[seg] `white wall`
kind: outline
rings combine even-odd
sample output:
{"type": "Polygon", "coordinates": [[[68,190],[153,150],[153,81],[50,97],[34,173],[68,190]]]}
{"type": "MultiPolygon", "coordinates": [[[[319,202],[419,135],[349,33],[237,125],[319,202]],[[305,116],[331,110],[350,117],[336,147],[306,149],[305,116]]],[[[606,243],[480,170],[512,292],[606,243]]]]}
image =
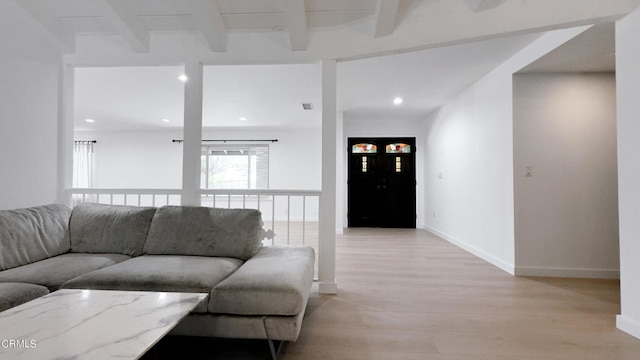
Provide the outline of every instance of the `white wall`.
{"type": "Polygon", "coordinates": [[[514,272],[515,255],[514,242],[513,147],[513,134],[512,77],[514,73],[584,30],[584,28],[574,28],[547,33],[456,97],[448,101],[445,105],[424,120],[424,222],[426,228],[510,273],[514,272]]]}
{"type": "Polygon", "coordinates": [[[61,64],[61,55],[40,38],[33,26],[32,21],[8,2],[2,1],[0,7],[0,95],[0,209],[7,209],[40,205],[54,202],[56,198],[57,184],[57,142],[59,81],[61,64]]]}
{"type": "MultiPolygon", "coordinates": [[[[75,133],[75,140],[97,140],[95,148],[96,178],[94,188],[164,188],[177,189],[181,188],[182,174],[182,144],[170,141],[183,138],[181,130],[159,130],[157,131],[97,132],[79,131],[75,133]]],[[[260,129],[244,128],[242,129],[203,129],[203,139],[278,139],[277,143],[269,143],[270,156],[269,183],[270,189],[320,190],[321,169],[321,144],[320,131],[316,129],[260,129]]]]}
{"type": "Polygon", "coordinates": [[[346,228],[347,220],[348,194],[347,185],[347,177],[348,172],[346,168],[348,162],[347,139],[353,137],[416,137],[416,179],[418,183],[416,191],[416,211],[418,216],[416,226],[421,229],[424,226],[422,221],[423,217],[423,176],[422,167],[424,155],[423,149],[422,130],[422,120],[373,119],[353,118],[348,114],[344,114],[343,123],[343,138],[339,148],[338,156],[341,156],[343,169],[342,178],[339,178],[337,185],[339,189],[343,189],[343,194],[342,209],[338,209],[342,214],[342,223],[346,228]]]}
{"type": "Polygon", "coordinates": [[[172,139],[182,139],[181,130],[159,130],[157,131],[104,131],[100,132],[84,131],[75,132],[74,140],[96,140],[97,142],[94,146],[94,155],[95,163],[93,188],[149,188],[180,189],[182,180],[182,145],[178,143],[172,143],[172,139]]]}
{"type": "Polygon", "coordinates": [[[618,278],[619,273],[618,220],[616,147],[615,74],[532,74],[514,75],[514,150],[516,275],[618,278]],[[530,166],[530,177],[525,173],[530,166]]]}
{"type": "Polygon", "coordinates": [[[616,63],[617,97],[618,153],[619,202],[620,244],[621,298],[621,315],[617,316],[617,327],[639,338],[640,338],[640,170],[639,164],[640,152],[640,122],[638,118],[640,111],[640,103],[637,98],[640,93],[640,43],[637,38],[640,33],[640,9],[619,21],[616,25],[616,63]]]}

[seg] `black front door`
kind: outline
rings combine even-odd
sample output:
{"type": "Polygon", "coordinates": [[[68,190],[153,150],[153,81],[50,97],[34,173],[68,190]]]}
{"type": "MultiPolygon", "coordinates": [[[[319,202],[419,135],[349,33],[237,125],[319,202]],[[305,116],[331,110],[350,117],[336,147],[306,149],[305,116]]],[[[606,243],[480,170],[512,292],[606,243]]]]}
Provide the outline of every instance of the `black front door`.
{"type": "Polygon", "coordinates": [[[348,227],[357,227],[416,228],[416,188],[415,165],[415,138],[348,138],[348,227]]]}

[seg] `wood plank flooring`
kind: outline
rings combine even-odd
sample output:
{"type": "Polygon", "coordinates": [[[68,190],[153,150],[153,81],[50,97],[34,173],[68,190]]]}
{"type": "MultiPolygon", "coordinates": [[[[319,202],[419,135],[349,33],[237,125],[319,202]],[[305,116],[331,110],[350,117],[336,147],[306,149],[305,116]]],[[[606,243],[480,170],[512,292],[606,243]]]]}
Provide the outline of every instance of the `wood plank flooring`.
{"type": "MultiPolygon", "coordinates": [[[[299,341],[287,345],[282,360],[346,359],[521,360],[636,360],[640,359],[640,341],[615,328],[615,316],[620,312],[618,281],[514,277],[424,230],[351,229],[337,238],[337,277],[340,293],[336,296],[312,293],[299,341]]],[[[156,346],[156,358],[169,358],[188,349],[194,351],[206,349],[206,359],[269,359],[266,342],[238,341],[168,337],[156,346]]]]}

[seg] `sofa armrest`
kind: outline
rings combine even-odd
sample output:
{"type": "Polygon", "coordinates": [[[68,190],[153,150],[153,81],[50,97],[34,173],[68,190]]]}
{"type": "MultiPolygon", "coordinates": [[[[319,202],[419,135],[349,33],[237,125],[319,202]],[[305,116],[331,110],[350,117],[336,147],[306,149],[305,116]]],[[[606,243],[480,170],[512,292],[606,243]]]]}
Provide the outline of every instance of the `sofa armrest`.
{"type": "Polygon", "coordinates": [[[269,246],[263,248],[254,256],[248,260],[235,272],[212,289],[208,309],[209,313],[245,315],[269,315],[292,316],[304,312],[313,280],[315,256],[314,248],[306,246],[269,246]]]}

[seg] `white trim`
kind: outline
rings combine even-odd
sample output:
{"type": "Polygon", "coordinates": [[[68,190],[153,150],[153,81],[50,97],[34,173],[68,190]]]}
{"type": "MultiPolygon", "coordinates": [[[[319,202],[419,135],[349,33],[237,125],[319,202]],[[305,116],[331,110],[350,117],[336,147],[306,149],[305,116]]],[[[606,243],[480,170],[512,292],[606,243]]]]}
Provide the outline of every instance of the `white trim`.
{"type": "Polygon", "coordinates": [[[139,21],[136,14],[127,11],[127,6],[123,3],[106,0],[94,0],[93,3],[104,16],[103,16],[116,32],[121,35],[124,40],[129,44],[134,51],[148,53],[150,48],[150,37],[149,33],[139,21]]]}
{"type": "Polygon", "coordinates": [[[181,205],[197,206],[200,205],[200,199],[198,191],[200,190],[201,173],[202,131],[203,97],[203,64],[200,62],[186,62],[184,70],[189,80],[184,85],[184,117],[183,134],[184,138],[183,147],[182,178],[182,186],[181,205]]]}
{"type": "Polygon", "coordinates": [[[620,330],[629,334],[630,335],[640,339],[640,323],[626,317],[622,315],[617,315],[616,320],[616,327],[620,330]]]}
{"type": "Polygon", "coordinates": [[[318,253],[318,276],[320,283],[321,293],[332,293],[331,286],[337,291],[336,278],[336,251],[335,247],[336,241],[336,179],[337,113],[337,64],[335,60],[322,60],[322,170],[321,183],[322,189],[319,201],[319,225],[318,232],[319,236],[318,253]],[[326,292],[321,289],[325,288],[326,292]]]}
{"type": "Polygon", "coordinates": [[[454,237],[430,227],[426,225],[422,228],[431,232],[447,241],[472,254],[491,264],[512,275],[515,275],[514,266],[513,264],[510,264],[489,254],[466,243],[454,237]]]}
{"type": "Polygon", "coordinates": [[[605,279],[620,279],[620,271],[615,269],[597,269],[575,268],[538,267],[529,267],[515,266],[515,276],[528,276],[551,277],[580,278],[605,279]]]}
{"type": "Polygon", "coordinates": [[[285,6],[284,13],[290,40],[292,50],[306,50],[308,37],[305,4],[304,0],[285,0],[285,6]]]}
{"type": "Polygon", "coordinates": [[[393,33],[396,27],[396,21],[400,0],[378,0],[375,13],[375,22],[374,37],[377,38],[383,37],[393,33]]]}
{"type": "Polygon", "coordinates": [[[198,29],[204,37],[211,51],[216,52],[223,52],[227,50],[228,36],[228,32],[216,1],[196,0],[190,0],[185,2],[198,29]]]}
{"type": "Polygon", "coordinates": [[[319,282],[318,285],[318,292],[321,294],[337,294],[338,290],[338,286],[337,282],[319,282]]]}

